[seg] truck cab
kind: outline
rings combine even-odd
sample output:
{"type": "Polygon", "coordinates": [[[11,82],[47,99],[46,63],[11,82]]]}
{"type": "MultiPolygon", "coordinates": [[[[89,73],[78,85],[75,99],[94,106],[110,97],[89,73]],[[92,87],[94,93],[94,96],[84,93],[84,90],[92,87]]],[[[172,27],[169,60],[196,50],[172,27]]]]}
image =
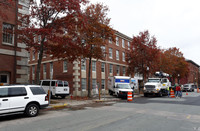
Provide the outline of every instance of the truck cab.
{"type": "Polygon", "coordinates": [[[144,96],[148,96],[150,94],[156,94],[158,96],[162,96],[167,94],[167,87],[170,87],[171,85],[168,79],[169,78],[149,78],[147,82],[145,83],[144,88],[144,96]]]}
{"type": "Polygon", "coordinates": [[[115,76],[113,77],[109,77],[109,84],[108,82],[109,87],[108,85],[109,90],[109,94],[112,95],[116,95],[118,97],[127,97],[127,93],[130,92],[132,92],[133,95],[134,92],[130,85],[130,79],[131,79],[130,77],[120,76],[115,76]]]}

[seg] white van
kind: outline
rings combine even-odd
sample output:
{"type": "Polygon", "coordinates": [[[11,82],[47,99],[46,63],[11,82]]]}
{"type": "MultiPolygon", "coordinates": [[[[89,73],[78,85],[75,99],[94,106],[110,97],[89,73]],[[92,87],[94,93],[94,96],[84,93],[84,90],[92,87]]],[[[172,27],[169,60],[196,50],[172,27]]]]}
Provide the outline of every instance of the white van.
{"type": "Polygon", "coordinates": [[[40,83],[41,86],[45,91],[47,94],[49,89],[51,92],[51,96],[59,96],[63,98],[65,98],[68,94],[69,96],[70,90],[69,92],[70,88],[69,90],[69,85],[67,81],[57,80],[41,80],[40,83]]]}

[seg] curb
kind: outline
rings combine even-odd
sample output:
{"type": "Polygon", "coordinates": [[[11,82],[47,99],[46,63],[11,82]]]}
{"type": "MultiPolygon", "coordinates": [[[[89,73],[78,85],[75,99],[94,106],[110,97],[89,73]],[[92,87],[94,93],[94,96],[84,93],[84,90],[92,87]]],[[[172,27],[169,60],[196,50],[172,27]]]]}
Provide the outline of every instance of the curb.
{"type": "Polygon", "coordinates": [[[50,105],[50,107],[55,109],[56,108],[63,108],[67,106],[69,104],[65,104],[61,105],[50,105]]]}

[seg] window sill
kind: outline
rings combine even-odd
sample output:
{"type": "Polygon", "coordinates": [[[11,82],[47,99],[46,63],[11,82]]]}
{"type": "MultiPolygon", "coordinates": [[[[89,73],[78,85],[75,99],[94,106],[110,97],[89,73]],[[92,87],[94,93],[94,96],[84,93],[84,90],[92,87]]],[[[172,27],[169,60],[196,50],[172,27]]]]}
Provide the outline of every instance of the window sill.
{"type": "Polygon", "coordinates": [[[12,44],[10,43],[2,42],[3,45],[14,46],[13,42],[12,44]]]}
{"type": "Polygon", "coordinates": [[[64,69],[63,73],[67,73],[69,71],[65,70],[64,69]]]}

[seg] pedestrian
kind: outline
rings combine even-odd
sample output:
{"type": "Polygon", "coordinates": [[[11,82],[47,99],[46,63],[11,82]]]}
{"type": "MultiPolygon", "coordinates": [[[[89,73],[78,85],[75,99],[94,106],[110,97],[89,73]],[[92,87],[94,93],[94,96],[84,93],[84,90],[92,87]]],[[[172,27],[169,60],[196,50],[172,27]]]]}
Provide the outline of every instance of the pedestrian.
{"type": "Polygon", "coordinates": [[[168,85],[167,90],[168,98],[170,95],[170,90],[168,85]]]}
{"type": "Polygon", "coordinates": [[[175,84],[174,87],[175,98],[177,95],[177,91],[176,90],[177,84],[175,84]]]}
{"type": "Polygon", "coordinates": [[[176,98],[180,97],[181,99],[181,88],[178,84],[176,87],[176,98]]]}

